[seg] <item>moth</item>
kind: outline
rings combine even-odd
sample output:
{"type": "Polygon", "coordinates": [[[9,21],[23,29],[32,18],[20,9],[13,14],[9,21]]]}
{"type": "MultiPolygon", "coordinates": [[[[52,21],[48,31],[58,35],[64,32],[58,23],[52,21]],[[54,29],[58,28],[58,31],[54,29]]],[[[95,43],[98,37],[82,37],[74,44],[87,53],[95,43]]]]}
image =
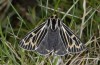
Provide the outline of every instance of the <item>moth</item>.
{"type": "Polygon", "coordinates": [[[47,20],[31,31],[24,37],[26,38],[23,38],[20,42],[20,46],[25,49],[28,50],[34,50],[43,55],[50,54],[48,53],[53,53],[57,55],[61,55],[61,56],[66,54],[73,53],[78,53],[84,50],[85,50],[85,46],[77,36],[73,33],[71,29],[62,22],[57,16],[58,15],[54,15],[50,17],[47,19],[47,20]]]}

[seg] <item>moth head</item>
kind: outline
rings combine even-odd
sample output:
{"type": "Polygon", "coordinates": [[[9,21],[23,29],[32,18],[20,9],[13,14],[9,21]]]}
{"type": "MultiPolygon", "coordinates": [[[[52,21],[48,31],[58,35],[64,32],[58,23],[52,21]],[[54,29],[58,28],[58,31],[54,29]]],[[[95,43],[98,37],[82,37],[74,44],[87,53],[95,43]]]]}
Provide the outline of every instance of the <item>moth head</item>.
{"type": "Polygon", "coordinates": [[[58,29],[58,26],[59,28],[61,24],[59,18],[58,19],[57,15],[54,15],[52,16],[48,19],[48,23],[47,24],[51,29],[52,30],[54,31],[58,29]]]}

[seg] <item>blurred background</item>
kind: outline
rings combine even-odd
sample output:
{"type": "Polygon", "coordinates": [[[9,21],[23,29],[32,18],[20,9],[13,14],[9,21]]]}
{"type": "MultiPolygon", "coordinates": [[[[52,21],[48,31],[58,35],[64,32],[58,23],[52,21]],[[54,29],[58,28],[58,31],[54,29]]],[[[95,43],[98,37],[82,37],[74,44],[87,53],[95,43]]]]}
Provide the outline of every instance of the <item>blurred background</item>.
{"type": "Polygon", "coordinates": [[[98,0],[0,0],[0,65],[100,65],[100,1],[98,0]],[[82,52],[78,54],[67,54],[64,56],[49,55],[43,56],[39,54],[35,51],[27,51],[19,47],[19,41],[30,31],[39,25],[46,20],[55,13],[56,11],[56,13],[60,19],[62,19],[64,23],[72,29],[75,34],[79,37],[86,46],[87,48],[87,50],[82,52]]]}

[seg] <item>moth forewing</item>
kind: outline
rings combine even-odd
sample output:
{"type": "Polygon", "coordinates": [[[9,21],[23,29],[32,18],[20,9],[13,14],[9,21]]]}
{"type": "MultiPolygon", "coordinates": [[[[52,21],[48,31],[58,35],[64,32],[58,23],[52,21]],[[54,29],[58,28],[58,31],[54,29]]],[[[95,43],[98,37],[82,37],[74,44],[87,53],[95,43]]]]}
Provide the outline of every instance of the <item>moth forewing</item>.
{"type": "Polygon", "coordinates": [[[36,44],[36,40],[35,42],[36,38],[36,35],[40,33],[39,31],[41,31],[41,27],[42,29],[45,24],[45,22],[43,22],[43,23],[28,33],[25,37],[26,38],[24,38],[19,42],[20,46],[21,47],[27,50],[35,50],[36,44]]]}
{"type": "Polygon", "coordinates": [[[47,29],[45,25],[41,30],[40,34],[38,36],[37,34],[36,44],[37,42],[36,46],[38,47],[40,43],[45,36],[47,32],[47,29]]]}
{"type": "Polygon", "coordinates": [[[69,27],[67,27],[63,22],[62,25],[63,27],[62,28],[65,33],[64,35],[66,35],[64,36],[68,38],[64,38],[67,40],[66,44],[67,42],[66,46],[68,46],[68,51],[71,53],[76,53],[80,52],[85,49],[85,46],[77,36],[73,33],[69,27]]]}

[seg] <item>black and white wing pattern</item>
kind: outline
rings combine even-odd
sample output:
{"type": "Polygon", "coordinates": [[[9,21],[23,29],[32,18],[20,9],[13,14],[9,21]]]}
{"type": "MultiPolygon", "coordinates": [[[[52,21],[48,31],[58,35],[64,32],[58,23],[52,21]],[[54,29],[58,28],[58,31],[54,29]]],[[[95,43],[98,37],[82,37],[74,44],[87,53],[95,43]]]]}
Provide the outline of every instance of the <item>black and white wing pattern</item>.
{"type": "Polygon", "coordinates": [[[81,51],[86,49],[85,45],[81,42],[81,41],[72,31],[69,27],[67,27],[62,21],[62,25],[60,29],[60,34],[65,46],[67,51],[70,53],[77,53],[81,52],[81,51]]]}
{"type": "Polygon", "coordinates": [[[25,36],[25,38],[23,38],[20,42],[20,46],[25,49],[28,50],[35,50],[41,54],[43,55],[53,52],[57,55],[62,55],[60,56],[70,53],[76,53],[80,52],[85,49],[85,46],[76,35],[72,32],[70,28],[65,25],[56,15],[55,15],[51,16],[51,17],[47,19],[47,21],[41,24],[41,25],[34,29],[25,36]]]}
{"type": "Polygon", "coordinates": [[[41,37],[43,38],[45,36],[44,33],[48,32],[46,31],[45,22],[43,23],[41,25],[34,29],[30,32],[20,41],[20,45],[23,48],[27,50],[35,50],[39,44],[39,40],[41,40],[41,37]],[[40,37],[40,36],[42,36],[40,37]]]}

